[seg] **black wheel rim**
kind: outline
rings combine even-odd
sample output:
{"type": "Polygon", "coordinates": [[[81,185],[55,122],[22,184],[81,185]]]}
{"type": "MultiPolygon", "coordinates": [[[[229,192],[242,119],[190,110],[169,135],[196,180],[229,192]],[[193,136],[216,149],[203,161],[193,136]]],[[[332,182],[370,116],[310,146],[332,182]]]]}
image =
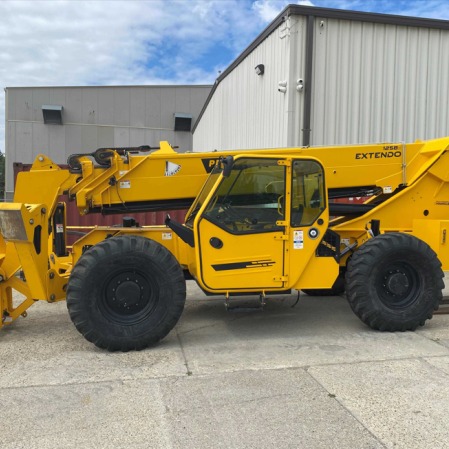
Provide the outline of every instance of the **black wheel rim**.
{"type": "Polygon", "coordinates": [[[153,313],[158,304],[159,292],[157,283],[149,276],[136,270],[120,270],[110,275],[103,284],[102,289],[101,301],[99,303],[100,310],[106,318],[118,324],[125,325],[133,325],[139,323],[153,313]]]}
{"type": "Polygon", "coordinates": [[[391,309],[401,310],[405,309],[415,302],[419,296],[421,288],[419,275],[416,269],[408,263],[402,262],[391,263],[380,269],[377,279],[376,286],[377,293],[382,303],[391,309]]]}

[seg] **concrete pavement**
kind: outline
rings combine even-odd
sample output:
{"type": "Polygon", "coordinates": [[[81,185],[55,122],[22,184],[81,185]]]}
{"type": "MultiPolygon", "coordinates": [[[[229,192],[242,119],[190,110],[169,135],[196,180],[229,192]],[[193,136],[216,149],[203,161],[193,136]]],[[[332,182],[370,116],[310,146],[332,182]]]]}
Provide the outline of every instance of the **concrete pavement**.
{"type": "Polygon", "coordinates": [[[109,353],[97,349],[78,334],[68,317],[65,303],[52,304],[38,303],[30,309],[28,317],[17,321],[0,332],[0,390],[2,409],[0,421],[0,449],[95,448],[356,448],[449,448],[449,315],[438,315],[416,332],[382,333],[371,330],[358,320],[342,297],[323,298],[302,296],[295,308],[296,295],[271,297],[264,312],[225,312],[222,299],[205,298],[193,282],[189,282],[186,309],[175,330],[155,348],[133,353],[109,353]]]}

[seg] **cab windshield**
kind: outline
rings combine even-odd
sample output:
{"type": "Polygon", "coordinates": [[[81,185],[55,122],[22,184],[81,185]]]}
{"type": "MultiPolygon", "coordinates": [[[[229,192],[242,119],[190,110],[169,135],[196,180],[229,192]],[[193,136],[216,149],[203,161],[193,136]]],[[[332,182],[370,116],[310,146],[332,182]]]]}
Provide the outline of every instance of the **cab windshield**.
{"type": "Polygon", "coordinates": [[[196,198],[194,202],[188,212],[185,221],[185,225],[189,227],[193,227],[193,223],[195,218],[205,201],[212,188],[215,184],[222,170],[221,164],[216,164],[206,181],[201,190],[199,195],[196,198]]]}
{"type": "Polygon", "coordinates": [[[278,164],[278,159],[259,158],[243,158],[235,161],[228,176],[223,179],[205,210],[204,217],[224,229],[232,233],[241,233],[258,231],[265,232],[280,230],[278,222],[284,220],[285,174],[285,167],[278,164]]]}

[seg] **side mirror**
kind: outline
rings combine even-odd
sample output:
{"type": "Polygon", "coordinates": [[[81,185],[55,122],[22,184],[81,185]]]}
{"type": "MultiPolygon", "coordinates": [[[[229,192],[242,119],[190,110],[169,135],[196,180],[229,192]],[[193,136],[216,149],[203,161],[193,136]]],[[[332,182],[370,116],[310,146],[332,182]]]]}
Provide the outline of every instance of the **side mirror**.
{"type": "Polygon", "coordinates": [[[223,176],[225,177],[229,177],[230,174],[233,166],[233,162],[234,162],[233,156],[228,156],[224,158],[221,161],[223,165],[223,176]]]}

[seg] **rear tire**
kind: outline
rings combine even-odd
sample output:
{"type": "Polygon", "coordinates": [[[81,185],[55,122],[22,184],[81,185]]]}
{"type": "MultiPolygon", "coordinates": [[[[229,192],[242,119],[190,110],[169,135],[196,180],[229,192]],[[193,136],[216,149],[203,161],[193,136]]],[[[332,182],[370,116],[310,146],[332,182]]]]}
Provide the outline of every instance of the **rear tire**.
{"type": "Polygon", "coordinates": [[[67,305],[70,317],[78,330],[86,339],[101,348],[113,351],[139,350],[157,343],[171,331],[179,319],[183,310],[186,296],[186,286],[183,272],[174,256],[164,247],[156,242],[140,236],[125,235],[104,240],[88,250],[79,260],[72,271],[67,290],[67,305]]]}
{"type": "Polygon", "coordinates": [[[419,326],[424,325],[427,319],[431,319],[434,311],[438,309],[444,287],[443,278],[444,274],[436,254],[425,242],[411,235],[399,233],[391,233],[378,236],[366,242],[352,257],[348,263],[346,275],[346,292],[349,303],[355,314],[365,323],[373,329],[384,331],[399,331],[414,330],[419,326]]]}

